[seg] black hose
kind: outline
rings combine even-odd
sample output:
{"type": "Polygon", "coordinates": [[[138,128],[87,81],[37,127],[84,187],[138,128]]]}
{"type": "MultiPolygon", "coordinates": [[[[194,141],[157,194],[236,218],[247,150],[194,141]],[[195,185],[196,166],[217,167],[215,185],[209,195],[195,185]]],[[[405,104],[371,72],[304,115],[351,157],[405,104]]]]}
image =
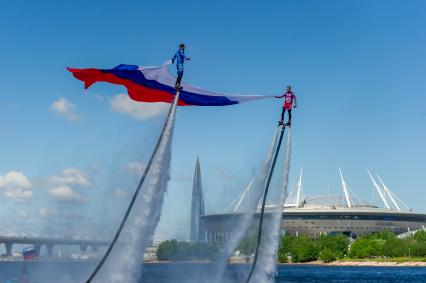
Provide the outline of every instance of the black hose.
{"type": "Polygon", "coordinates": [[[171,105],[166,121],[164,125],[160,136],[158,140],[154,150],[146,167],[129,205],[118,229],[115,235],[106,252],[98,264],[95,269],[85,283],[91,283],[94,278],[97,274],[100,269],[103,265],[111,252],[117,241],[128,218],[142,186],[145,180],[151,166],[158,150],[163,139],[164,134],[168,123],[171,117],[172,110],[177,105],[179,94],[179,92],[177,92],[173,102],[171,105]]]}
{"type": "Polygon", "coordinates": [[[250,272],[245,282],[248,283],[250,282],[252,276],[255,269],[258,257],[261,239],[264,214],[264,213],[266,202],[268,192],[270,184],[278,156],[282,141],[285,130],[285,126],[283,126],[282,129],[279,140],[278,144],[274,157],[270,172],[268,178],[263,196],[262,204],[259,223],[256,248],[255,253],[255,254],[252,265],[250,271],[250,272]]]}

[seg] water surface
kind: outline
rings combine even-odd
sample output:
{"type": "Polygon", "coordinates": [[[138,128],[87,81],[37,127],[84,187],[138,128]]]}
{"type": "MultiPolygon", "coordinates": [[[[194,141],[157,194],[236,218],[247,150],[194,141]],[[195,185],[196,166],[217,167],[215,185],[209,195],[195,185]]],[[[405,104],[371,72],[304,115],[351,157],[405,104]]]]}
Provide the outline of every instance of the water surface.
{"type": "MultiPolygon", "coordinates": [[[[426,282],[426,267],[363,267],[303,265],[278,265],[274,281],[278,283],[309,282],[360,282],[373,283],[426,282]]],[[[94,266],[94,262],[36,262],[32,263],[14,262],[0,262],[0,282],[2,283],[13,279],[17,280],[21,274],[25,267],[31,275],[33,282],[42,283],[77,283],[84,282],[87,276],[94,266]]],[[[209,283],[215,274],[213,265],[204,263],[150,263],[143,266],[143,276],[140,283],[209,283]]],[[[243,282],[250,266],[243,264],[229,265],[226,271],[224,282],[228,283],[239,282],[243,282]]]]}

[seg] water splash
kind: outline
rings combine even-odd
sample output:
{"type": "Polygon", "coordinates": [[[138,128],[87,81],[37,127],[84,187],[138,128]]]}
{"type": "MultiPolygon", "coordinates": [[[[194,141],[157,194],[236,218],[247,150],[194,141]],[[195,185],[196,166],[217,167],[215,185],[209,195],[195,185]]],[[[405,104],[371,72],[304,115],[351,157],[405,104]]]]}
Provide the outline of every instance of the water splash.
{"type": "Polygon", "coordinates": [[[227,263],[229,258],[235,250],[242,239],[246,234],[253,222],[254,215],[266,184],[271,167],[274,155],[277,148],[277,143],[279,130],[278,127],[274,134],[274,135],[266,157],[259,172],[255,177],[250,189],[254,197],[250,197],[248,205],[246,206],[244,214],[241,221],[232,230],[230,234],[231,236],[222,248],[222,251],[216,266],[217,272],[216,271],[217,277],[209,282],[222,282],[227,263]]]}
{"type": "Polygon", "coordinates": [[[278,250],[282,219],[282,211],[287,195],[287,191],[290,167],[291,151],[291,128],[288,128],[288,134],[286,142],[286,147],[284,160],[283,173],[281,182],[278,202],[274,210],[273,209],[271,220],[267,222],[265,226],[263,227],[264,233],[262,233],[263,237],[261,243],[258,268],[255,273],[253,282],[274,282],[274,277],[276,266],[276,256],[278,250]]]}
{"type": "Polygon", "coordinates": [[[176,111],[176,103],[174,103],[171,110],[170,117],[167,122],[161,142],[149,172],[147,181],[142,188],[141,193],[136,201],[134,208],[128,222],[125,227],[116,247],[108,260],[107,265],[95,282],[101,282],[118,283],[124,282],[133,283],[138,282],[141,275],[141,268],[143,260],[143,254],[146,248],[152,241],[154,233],[160,219],[161,212],[165,194],[167,189],[167,184],[170,178],[171,145],[176,111]]]}

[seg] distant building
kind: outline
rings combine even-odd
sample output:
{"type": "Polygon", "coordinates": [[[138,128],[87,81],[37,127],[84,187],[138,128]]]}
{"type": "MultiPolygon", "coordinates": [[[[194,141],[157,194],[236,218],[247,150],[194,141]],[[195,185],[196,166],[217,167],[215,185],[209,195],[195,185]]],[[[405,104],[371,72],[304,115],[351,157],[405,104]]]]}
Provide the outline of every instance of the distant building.
{"type": "MultiPolygon", "coordinates": [[[[387,229],[399,234],[406,232],[426,228],[426,213],[415,213],[402,202],[383,182],[378,176],[379,184],[369,171],[373,186],[383,203],[383,207],[369,203],[361,201],[355,196],[351,196],[351,192],[343,178],[342,172],[340,172],[343,194],[335,196],[308,196],[302,197],[302,174],[300,176],[296,191],[291,192],[282,210],[281,230],[287,234],[296,235],[304,234],[314,238],[324,234],[343,234],[354,237],[360,236],[387,229]]],[[[205,235],[202,240],[212,242],[225,242],[232,237],[232,232],[244,219],[244,209],[240,208],[249,196],[250,184],[231,205],[227,210],[220,213],[201,216],[200,225],[200,235],[205,235]]],[[[265,210],[265,222],[269,221],[275,208],[274,204],[268,204],[265,210]]],[[[256,233],[260,208],[255,215],[255,220],[247,233],[256,233]]]]}
{"type": "Polygon", "coordinates": [[[195,169],[193,184],[192,196],[191,217],[191,228],[190,241],[197,241],[204,240],[200,236],[200,217],[204,215],[204,200],[202,186],[201,172],[199,159],[197,158],[195,169]]]}

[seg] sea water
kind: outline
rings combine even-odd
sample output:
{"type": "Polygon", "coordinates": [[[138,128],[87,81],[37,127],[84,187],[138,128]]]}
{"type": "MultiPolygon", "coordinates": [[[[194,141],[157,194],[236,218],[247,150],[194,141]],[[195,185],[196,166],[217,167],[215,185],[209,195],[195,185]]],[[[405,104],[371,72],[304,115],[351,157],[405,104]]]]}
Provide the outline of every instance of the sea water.
{"type": "MultiPolygon", "coordinates": [[[[274,276],[277,283],[310,282],[368,282],[373,283],[426,282],[426,267],[363,267],[305,265],[295,265],[288,264],[277,266],[277,272],[274,276]]],[[[0,282],[19,282],[18,279],[25,268],[31,276],[31,282],[38,283],[80,283],[85,282],[86,276],[95,265],[95,262],[33,262],[29,263],[19,262],[0,262],[0,282]]],[[[203,263],[151,263],[143,265],[141,283],[196,283],[209,282],[209,278],[213,277],[212,271],[214,270],[211,264],[203,263]]],[[[248,271],[250,265],[242,264],[232,264],[227,267],[225,274],[225,278],[226,282],[243,282],[248,271]]]]}

